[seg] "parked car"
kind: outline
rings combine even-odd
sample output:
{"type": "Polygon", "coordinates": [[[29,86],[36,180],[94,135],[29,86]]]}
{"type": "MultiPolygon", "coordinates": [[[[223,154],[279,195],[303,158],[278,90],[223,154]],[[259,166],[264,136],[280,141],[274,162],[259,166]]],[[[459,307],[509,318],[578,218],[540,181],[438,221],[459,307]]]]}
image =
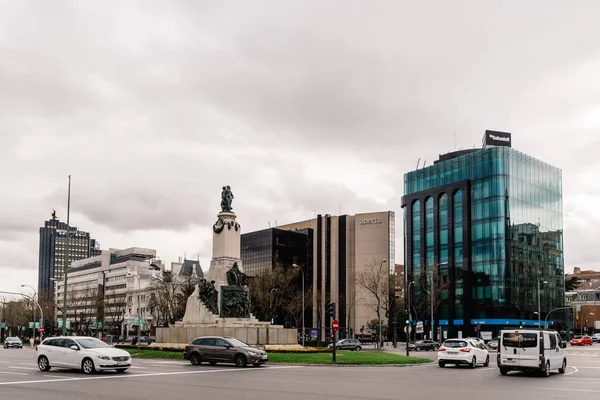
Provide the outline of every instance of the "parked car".
{"type": "Polygon", "coordinates": [[[23,344],[21,340],[17,337],[7,337],[4,342],[4,346],[2,346],[6,349],[11,348],[17,348],[21,349],[23,348],[23,344]]]}
{"type": "Polygon", "coordinates": [[[600,343],[600,333],[596,333],[591,336],[593,342],[597,342],[600,343]]]}
{"type": "MultiPolygon", "coordinates": [[[[362,348],[362,344],[359,340],[355,339],[343,339],[336,342],[336,349],[343,350],[347,350],[360,351],[362,348]]],[[[329,344],[327,348],[333,348],[333,344],[329,344]]]]}
{"type": "Polygon", "coordinates": [[[447,339],[438,350],[438,364],[442,369],[446,364],[463,365],[468,365],[472,368],[475,368],[476,364],[481,364],[485,367],[489,366],[489,362],[490,360],[488,351],[485,348],[485,346],[475,340],[467,339],[447,339]]]}
{"type": "Polygon", "coordinates": [[[522,371],[538,371],[543,373],[547,378],[550,374],[550,370],[558,370],[559,373],[564,374],[567,366],[567,359],[564,350],[566,346],[566,342],[561,340],[560,336],[556,331],[540,330],[501,330],[499,336],[500,340],[498,348],[497,362],[501,375],[507,375],[508,372],[513,370],[522,371]]]}
{"type": "Polygon", "coordinates": [[[499,340],[497,336],[496,338],[491,339],[487,344],[487,345],[490,349],[495,350],[498,348],[498,344],[499,340]]]}
{"type": "Polygon", "coordinates": [[[430,350],[436,351],[438,350],[440,346],[437,342],[430,340],[421,340],[417,341],[411,342],[409,344],[409,350],[413,350],[418,351],[425,350],[429,351],[430,350]]]}
{"type": "Polygon", "coordinates": [[[592,345],[593,342],[591,337],[587,335],[582,335],[584,336],[575,336],[570,342],[571,346],[576,345],[582,345],[580,346],[587,345],[592,345]]]}
{"type": "Polygon", "coordinates": [[[123,350],[112,347],[97,338],[81,336],[70,336],[68,337],[53,337],[45,340],[35,348],[39,355],[37,359],[38,367],[41,371],[48,371],[53,367],[80,369],[86,374],[90,374],[96,371],[111,370],[115,370],[118,372],[125,372],[131,365],[131,358],[129,353],[123,350]]]}
{"type": "Polygon", "coordinates": [[[268,356],[265,351],[252,347],[245,343],[234,338],[226,337],[206,336],[196,338],[187,345],[185,347],[183,355],[184,359],[189,360],[192,365],[199,365],[203,362],[207,362],[211,365],[218,363],[233,363],[239,367],[245,367],[248,363],[257,367],[268,362],[268,356]]]}

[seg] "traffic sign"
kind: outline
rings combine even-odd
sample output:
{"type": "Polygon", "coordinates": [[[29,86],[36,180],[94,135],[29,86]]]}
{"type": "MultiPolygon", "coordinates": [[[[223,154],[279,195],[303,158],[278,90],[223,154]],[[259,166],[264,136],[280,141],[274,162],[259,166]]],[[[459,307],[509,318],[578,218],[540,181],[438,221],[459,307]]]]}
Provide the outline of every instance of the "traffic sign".
{"type": "Polygon", "coordinates": [[[39,330],[40,333],[44,333],[45,329],[44,327],[40,327],[39,330]]]}
{"type": "Polygon", "coordinates": [[[331,325],[333,330],[334,331],[338,331],[339,327],[339,321],[337,320],[333,320],[331,325]]]}

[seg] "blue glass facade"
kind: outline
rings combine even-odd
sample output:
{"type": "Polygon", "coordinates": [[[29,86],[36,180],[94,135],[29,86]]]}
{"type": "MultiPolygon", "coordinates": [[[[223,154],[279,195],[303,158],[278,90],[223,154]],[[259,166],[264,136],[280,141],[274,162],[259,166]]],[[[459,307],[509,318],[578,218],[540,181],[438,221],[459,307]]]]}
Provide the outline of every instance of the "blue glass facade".
{"type": "Polygon", "coordinates": [[[501,146],[443,154],[434,165],[405,174],[402,204],[404,210],[405,246],[407,282],[412,282],[406,304],[411,304],[411,313],[415,319],[431,320],[431,304],[434,309],[434,321],[461,321],[461,325],[446,322],[445,327],[451,336],[460,331],[464,334],[476,334],[474,323],[462,324],[462,321],[495,320],[537,320],[538,302],[538,281],[540,285],[541,320],[552,308],[563,306],[564,292],[564,276],[562,230],[562,170],[508,147],[501,146]]]}

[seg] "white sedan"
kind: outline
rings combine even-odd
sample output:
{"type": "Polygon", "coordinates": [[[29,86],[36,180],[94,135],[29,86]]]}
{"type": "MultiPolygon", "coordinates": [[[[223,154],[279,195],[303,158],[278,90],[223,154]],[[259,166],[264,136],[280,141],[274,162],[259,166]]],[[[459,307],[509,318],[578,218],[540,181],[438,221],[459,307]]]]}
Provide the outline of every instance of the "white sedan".
{"type": "Polygon", "coordinates": [[[445,341],[438,351],[438,365],[443,368],[446,364],[465,365],[469,365],[472,369],[478,364],[483,364],[484,367],[489,366],[490,357],[488,352],[485,348],[485,346],[475,340],[469,339],[450,339],[445,341]]]}
{"type": "Polygon", "coordinates": [[[86,374],[90,374],[96,371],[109,370],[115,370],[119,372],[125,372],[131,365],[131,358],[129,353],[123,350],[111,347],[102,341],[93,337],[65,336],[48,338],[35,348],[38,353],[38,368],[42,371],[48,371],[53,367],[80,369],[86,374]]]}

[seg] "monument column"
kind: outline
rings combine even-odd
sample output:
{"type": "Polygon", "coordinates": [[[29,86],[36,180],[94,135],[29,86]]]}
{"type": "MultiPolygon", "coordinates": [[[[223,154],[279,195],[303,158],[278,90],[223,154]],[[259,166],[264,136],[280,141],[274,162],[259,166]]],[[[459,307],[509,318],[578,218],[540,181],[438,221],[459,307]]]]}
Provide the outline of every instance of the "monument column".
{"type": "Polygon", "coordinates": [[[241,229],[240,225],[236,220],[236,215],[232,210],[231,203],[233,199],[233,195],[229,186],[223,187],[221,206],[222,210],[217,216],[217,220],[213,226],[213,242],[212,257],[209,270],[207,276],[207,281],[215,281],[215,288],[219,294],[218,304],[221,304],[221,286],[227,286],[227,279],[226,275],[227,271],[231,269],[235,262],[243,273],[242,262],[240,257],[241,237],[241,229]]]}

